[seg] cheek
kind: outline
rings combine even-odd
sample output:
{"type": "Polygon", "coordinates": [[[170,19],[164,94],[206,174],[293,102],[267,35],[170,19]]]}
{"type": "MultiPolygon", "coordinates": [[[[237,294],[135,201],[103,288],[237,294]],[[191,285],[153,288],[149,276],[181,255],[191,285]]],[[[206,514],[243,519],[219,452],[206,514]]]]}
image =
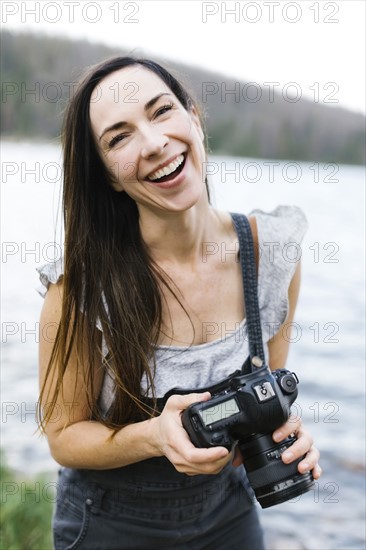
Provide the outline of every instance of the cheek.
{"type": "Polygon", "coordinates": [[[204,142],[204,135],[201,126],[196,124],[190,117],[184,123],[184,129],[186,136],[187,141],[200,150],[205,157],[204,142]]]}
{"type": "Polygon", "coordinates": [[[115,185],[120,189],[127,185],[131,182],[135,182],[137,178],[136,170],[137,168],[137,163],[130,160],[128,160],[128,155],[118,155],[118,151],[114,156],[115,157],[109,159],[106,163],[109,172],[115,185]]]}
{"type": "Polygon", "coordinates": [[[189,114],[184,111],[174,113],[176,114],[164,123],[163,132],[182,140],[182,141],[191,142],[193,137],[195,134],[195,126],[189,114]]]}
{"type": "Polygon", "coordinates": [[[119,167],[120,172],[118,181],[120,181],[124,184],[128,184],[129,182],[133,182],[137,179],[137,175],[136,170],[137,170],[136,163],[131,161],[129,161],[120,166],[119,167]]]}

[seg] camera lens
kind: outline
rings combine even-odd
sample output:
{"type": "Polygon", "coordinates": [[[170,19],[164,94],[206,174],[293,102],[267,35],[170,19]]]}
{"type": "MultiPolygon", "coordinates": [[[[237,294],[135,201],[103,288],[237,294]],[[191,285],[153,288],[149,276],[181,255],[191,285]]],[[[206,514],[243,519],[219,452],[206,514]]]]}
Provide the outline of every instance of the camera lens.
{"type": "Polygon", "coordinates": [[[262,508],[266,508],[287,501],[308,491],[313,487],[314,481],[311,472],[300,474],[297,469],[297,465],[304,458],[302,457],[290,464],[285,464],[282,462],[281,455],[297,439],[294,437],[289,437],[277,444],[273,440],[271,434],[257,434],[239,443],[239,447],[243,457],[243,463],[248,475],[248,479],[262,508]]]}

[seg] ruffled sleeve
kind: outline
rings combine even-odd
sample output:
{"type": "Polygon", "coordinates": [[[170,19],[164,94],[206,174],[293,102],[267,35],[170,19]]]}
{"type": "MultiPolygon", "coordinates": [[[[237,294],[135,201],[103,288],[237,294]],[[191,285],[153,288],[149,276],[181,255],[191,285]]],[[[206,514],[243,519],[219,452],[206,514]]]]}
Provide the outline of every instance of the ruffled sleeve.
{"type": "MultiPolygon", "coordinates": [[[[64,272],[64,258],[62,257],[55,261],[45,264],[40,267],[36,268],[39,274],[40,282],[43,284],[35,290],[44,298],[46,294],[51,283],[55,284],[61,280],[63,276],[64,272]]],[[[102,339],[102,354],[104,358],[108,353],[108,349],[103,334],[102,339]]],[[[99,318],[97,318],[96,323],[96,327],[102,332],[103,332],[101,323],[99,318]]]]}
{"type": "Polygon", "coordinates": [[[307,230],[308,224],[305,216],[302,210],[295,206],[279,206],[270,213],[257,209],[248,214],[255,217],[257,222],[259,249],[258,295],[264,341],[267,342],[278,330],[280,326],[286,319],[289,307],[288,298],[288,289],[302,255],[301,243],[307,230]]]}
{"type": "Polygon", "coordinates": [[[37,288],[37,292],[44,298],[51,283],[55,284],[60,281],[63,276],[64,270],[64,263],[63,256],[57,260],[43,265],[43,266],[36,268],[39,274],[40,281],[43,285],[37,288]]]}

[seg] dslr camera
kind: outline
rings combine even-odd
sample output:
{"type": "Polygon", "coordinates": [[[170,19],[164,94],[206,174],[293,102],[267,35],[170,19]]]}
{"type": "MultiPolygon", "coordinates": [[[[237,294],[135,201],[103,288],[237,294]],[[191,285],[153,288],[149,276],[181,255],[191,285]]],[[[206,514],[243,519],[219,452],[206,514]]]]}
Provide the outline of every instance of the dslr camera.
{"type": "Polygon", "coordinates": [[[242,455],[244,465],[251,486],[261,507],[266,508],[284,502],[310,490],[315,483],[311,472],[300,474],[296,467],[303,457],[289,464],[284,464],[281,459],[282,453],[297,439],[293,435],[276,444],[272,438],[273,431],[287,421],[290,415],[290,409],[298,394],[297,385],[299,381],[295,373],[282,369],[271,372],[259,357],[253,357],[251,363],[255,368],[248,374],[242,374],[238,371],[216,387],[209,401],[196,403],[190,406],[183,412],[182,423],[196,447],[207,448],[217,446],[224,446],[230,451],[237,442],[242,455]]]}

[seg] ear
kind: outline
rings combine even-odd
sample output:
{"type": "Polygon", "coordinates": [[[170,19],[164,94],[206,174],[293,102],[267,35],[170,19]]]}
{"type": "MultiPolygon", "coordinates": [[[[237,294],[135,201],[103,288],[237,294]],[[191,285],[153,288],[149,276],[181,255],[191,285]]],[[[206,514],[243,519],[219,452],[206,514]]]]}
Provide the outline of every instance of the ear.
{"type": "Polygon", "coordinates": [[[111,187],[112,187],[114,191],[119,192],[124,192],[124,189],[122,183],[118,181],[114,178],[111,177],[110,181],[109,183],[111,187]]]}
{"type": "Polygon", "coordinates": [[[122,193],[122,192],[126,192],[125,191],[120,183],[116,183],[112,181],[111,183],[111,187],[115,190],[114,191],[122,193]]]}
{"type": "Polygon", "coordinates": [[[202,141],[204,141],[205,138],[201,123],[201,120],[196,108],[193,105],[190,110],[190,114],[193,122],[196,126],[197,128],[202,141]]]}

